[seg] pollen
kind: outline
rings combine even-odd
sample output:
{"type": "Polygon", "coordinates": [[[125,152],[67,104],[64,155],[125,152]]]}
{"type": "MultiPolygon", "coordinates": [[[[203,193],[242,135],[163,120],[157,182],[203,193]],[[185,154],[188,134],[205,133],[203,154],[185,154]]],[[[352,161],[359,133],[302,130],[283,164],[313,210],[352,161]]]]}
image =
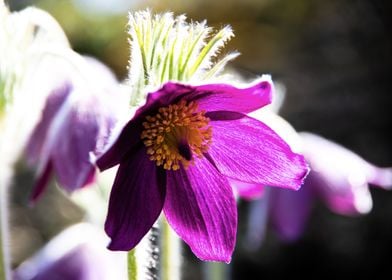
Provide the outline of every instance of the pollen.
{"type": "Polygon", "coordinates": [[[210,119],[205,116],[205,111],[199,111],[197,103],[192,101],[188,102],[182,99],[179,103],[168,105],[170,106],[160,108],[155,116],[147,116],[143,125],[144,129],[141,134],[141,138],[144,144],[147,148],[147,153],[152,161],[156,162],[157,166],[162,166],[167,170],[177,170],[181,167],[188,168],[194,161],[195,156],[201,158],[208,149],[211,143],[212,133],[212,128],[209,124],[210,119]]]}

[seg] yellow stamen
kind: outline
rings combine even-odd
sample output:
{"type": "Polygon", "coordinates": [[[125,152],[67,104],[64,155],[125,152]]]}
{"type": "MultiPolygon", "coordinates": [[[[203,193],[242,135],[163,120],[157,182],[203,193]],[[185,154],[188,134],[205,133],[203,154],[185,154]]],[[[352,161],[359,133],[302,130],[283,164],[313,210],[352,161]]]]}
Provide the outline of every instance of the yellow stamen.
{"type": "Polygon", "coordinates": [[[209,147],[211,143],[212,132],[212,128],[209,124],[209,118],[205,116],[205,111],[198,111],[198,104],[192,101],[188,103],[182,99],[179,103],[160,108],[155,116],[147,116],[146,120],[143,124],[144,129],[141,135],[143,142],[147,148],[147,153],[152,161],[156,162],[157,166],[162,166],[167,170],[177,170],[182,166],[186,169],[194,160],[193,156],[202,157],[209,147]]]}

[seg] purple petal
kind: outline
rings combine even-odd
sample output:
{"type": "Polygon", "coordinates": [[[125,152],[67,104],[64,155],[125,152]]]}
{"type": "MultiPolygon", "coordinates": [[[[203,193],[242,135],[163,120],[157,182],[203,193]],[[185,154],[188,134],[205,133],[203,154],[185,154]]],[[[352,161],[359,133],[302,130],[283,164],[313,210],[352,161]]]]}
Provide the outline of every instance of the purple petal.
{"type": "Polygon", "coordinates": [[[313,204],[313,196],[310,188],[306,186],[307,178],[304,185],[300,190],[296,191],[284,189],[271,188],[270,199],[270,215],[271,223],[281,239],[287,241],[294,241],[300,238],[304,232],[311,213],[311,209],[313,204]]]}
{"type": "Polygon", "coordinates": [[[226,84],[213,84],[198,86],[194,89],[197,96],[193,99],[197,100],[200,109],[210,112],[211,111],[222,111],[220,110],[247,113],[251,112],[271,103],[273,90],[272,82],[268,76],[268,79],[264,78],[248,88],[239,88],[226,84]]]}
{"type": "Polygon", "coordinates": [[[392,187],[392,168],[382,168],[376,167],[371,165],[369,168],[368,178],[368,182],[373,185],[381,187],[385,189],[390,190],[392,187]]]}
{"type": "Polygon", "coordinates": [[[304,158],[300,155],[292,152],[289,146],[271,129],[259,121],[244,115],[242,119],[228,120],[215,120],[210,122],[213,128],[212,144],[208,152],[213,159],[220,172],[232,179],[248,183],[281,187],[293,189],[299,189],[304,179],[308,172],[308,168],[304,158]]]}
{"type": "MultiPolygon", "coordinates": [[[[100,124],[97,119],[97,114],[94,109],[87,111],[87,104],[83,104],[83,100],[78,100],[79,107],[75,107],[70,103],[69,110],[65,113],[61,123],[58,129],[58,135],[53,139],[52,148],[52,160],[56,175],[60,185],[70,191],[83,187],[89,181],[91,181],[91,177],[95,170],[95,166],[92,158],[92,154],[96,147],[100,131],[100,124]]],[[[62,117],[59,114],[58,118],[62,117]]]]}
{"type": "Polygon", "coordinates": [[[208,112],[204,115],[214,121],[222,121],[235,120],[242,119],[244,116],[244,114],[238,112],[226,111],[211,111],[213,112],[208,112]]]}
{"type": "Polygon", "coordinates": [[[43,159],[41,156],[43,152],[43,147],[45,144],[45,140],[48,134],[49,129],[56,114],[57,114],[72,90],[72,84],[66,83],[60,87],[52,92],[49,96],[44,107],[41,118],[39,122],[34,129],[27,144],[26,149],[26,154],[29,164],[36,164],[40,160],[46,161],[47,159],[43,159]]]}
{"type": "Polygon", "coordinates": [[[148,159],[145,148],[139,150],[133,155],[125,161],[120,164],[111,193],[110,197],[108,213],[105,225],[105,230],[112,240],[108,247],[110,250],[130,250],[135,247],[152,226],[158,217],[162,210],[165,197],[165,181],[162,170],[157,168],[154,162],[148,159]]]}
{"type": "Polygon", "coordinates": [[[111,147],[102,155],[98,158],[96,163],[98,167],[101,171],[108,169],[118,164],[125,158],[127,154],[131,154],[133,149],[139,148],[142,144],[140,137],[142,129],[142,122],[138,119],[136,120],[132,120],[127,123],[122,130],[120,134],[111,147]]]}
{"type": "Polygon", "coordinates": [[[91,182],[94,177],[95,169],[95,155],[99,155],[102,151],[107,143],[111,131],[115,123],[115,116],[105,107],[110,105],[104,103],[105,99],[103,97],[83,91],[74,91],[54,120],[52,135],[47,142],[48,142],[52,160],[57,178],[62,187],[70,191],[80,188],[91,182]]]}
{"type": "Polygon", "coordinates": [[[170,82],[165,84],[161,89],[148,95],[146,106],[142,111],[156,108],[156,106],[166,106],[183,98],[189,101],[197,101],[200,109],[208,111],[218,111],[222,110],[229,111],[234,111],[246,113],[253,111],[271,103],[272,99],[272,94],[273,88],[271,79],[266,76],[249,87],[243,88],[235,87],[229,84],[210,84],[197,86],[193,86],[170,82]]]}
{"type": "Polygon", "coordinates": [[[219,174],[207,159],[203,158],[201,159],[197,158],[194,165],[189,167],[187,170],[181,169],[177,171],[169,171],[167,176],[167,193],[164,208],[164,212],[169,223],[175,231],[190,247],[194,254],[202,260],[211,261],[219,261],[230,262],[235,243],[237,224],[237,213],[236,204],[232,190],[226,178],[219,174]]]}
{"type": "Polygon", "coordinates": [[[315,179],[312,186],[322,197],[332,211],[340,214],[351,215],[365,213],[369,212],[372,207],[372,201],[368,183],[372,183],[386,187],[392,183],[390,169],[383,169],[373,166],[357,155],[349,150],[333,142],[316,135],[308,133],[299,133],[304,144],[304,154],[313,171],[308,175],[315,179]]]}
{"type": "Polygon", "coordinates": [[[230,179],[229,181],[233,188],[236,193],[242,198],[248,200],[259,199],[264,195],[265,191],[265,186],[257,184],[251,184],[238,181],[230,179]]]}
{"type": "Polygon", "coordinates": [[[348,180],[340,180],[336,178],[327,178],[323,175],[317,172],[310,171],[309,178],[314,178],[314,185],[311,187],[317,189],[318,193],[322,198],[330,210],[338,214],[351,216],[352,215],[365,214],[371,211],[373,204],[371,194],[367,184],[361,184],[353,183],[348,180]]]}
{"type": "Polygon", "coordinates": [[[102,267],[104,264],[105,258],[97,253],[97,249],[94,250],[91,245],[83,244],[76,247],[72,250],[53,263],[44,268],[43,270],[38,272],[31,280],[63,279],[73,279],[84,280],[101,279],[102,275],[105,271],[102,267]]]}

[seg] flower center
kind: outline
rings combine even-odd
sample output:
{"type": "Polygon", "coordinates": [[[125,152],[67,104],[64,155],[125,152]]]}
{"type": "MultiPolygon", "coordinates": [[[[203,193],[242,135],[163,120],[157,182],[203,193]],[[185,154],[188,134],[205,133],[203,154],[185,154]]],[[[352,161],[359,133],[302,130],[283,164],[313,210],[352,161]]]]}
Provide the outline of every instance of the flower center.
{"type": "Polygon", "coordinates": [[[198,111],[198,105],[194,102],[187,102],[183,100],[178,103],[160,108],[155,116],[147,116],[146,120],[143,124],[144,129],[141,135],[143,142],[147,148],[147,154],[150,155],[150,160],[155,161],[158,167],[162,165],[165,170],[179,170],[180,164],[186,169],[194,160],[193,154],[200,158],[208,149],[211,142],[212,128],[209,124],[209,118],[205,116],[205,111],[198,111]]]}

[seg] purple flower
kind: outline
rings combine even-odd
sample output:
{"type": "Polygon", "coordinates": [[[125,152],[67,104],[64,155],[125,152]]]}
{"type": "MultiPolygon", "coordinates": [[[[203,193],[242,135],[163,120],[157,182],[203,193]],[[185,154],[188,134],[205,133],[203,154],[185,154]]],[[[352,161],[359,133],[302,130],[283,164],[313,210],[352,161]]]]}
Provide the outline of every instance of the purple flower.
{"type": "MultiPolygon", "coordinates": [[[[314,134],[304,132],[299,134],[303,147],[302,152],[310,166],[311,170],[300,190],[296,192],[275,188],[270,190],[267,197],[263,197],[262,200],[268,200],[269,222],[282,240],[293,241],[301,237],[306,228],[307,223],[310,216],[313,204],[317,201],[322,201],[333,213],[350,216],[368,213],[372,207],[372,200],[369,186],[378,186],[387,189],[392,188],[392,168],[379,168],[369,163],[351,151],[335,143],[314,134]]],[[[256,223],[256,218],[261,213],[252,213],[252,220],[256,223]]],[[[266,203],[261,201],[258,203],[266,203]]]]}
{"type": "Polygon", "coordinates": [[[124,128],[114,145],[96,162],[101,170],[120,164],[111,193],[105,229],[111,240],[109,248],[113,250],[129,250],[136,246],[157,219],[163,209],[168,222],[174,230],[200,259],[205,260],[229,262],[234,249],[237,223],[237,215],[236,204],[229,179],[250,183],[269,185],[298,189],[307,173],[308,169],[303,157],[292,152],[287,144],[270,128],[245,114],[271,103],[272,83],[265,79],[249,87],[241,89],[225,84],[212,84],[197,86],[192,86],[169,82],[157,91],[149,94],[145,105],[138,109],[133,117],[124,128]]]}
{"type": "Polygon", "coordinates": [[[372,207],[372,202],[371,195],[369,191],[369,184],[373,186],[377,186],[388,189],[392,188],[392,168],[380,168],[369,163],[351,151],[335,143],[313,134],[307,133],[299,133],[305,148],[303,152],[307,161],[312,168],[309,180],[307,184],[314,190],[315,194],[323,200],[330,210],[338,214],[347,215],[352,215],[368,213],[372,207]]]}
{"type": "Polygon", "coordinates": [[[35,200],[41,195],[53,173],[61,186],[70,192],[85,186],[94,180],[95,172],[95,158],[100,155],[106,145],[111,131],[117,119],[115,113],[113,100],[118,99],[118,94],[115,90],[117,83],[113,75],[100,63],[90,58],[87,65],[91,71],[89,78],[94,77],[98,80],[95,85],[73,78],[71,74],[65,76],[62,84],[52,91],[47,98],[42,113],[41,118],[32,133],[26,147],[26,154],[27,162],[32,166],[37,166],[38,174],[31,198],[35,200]]]}
{"type": "Polygon", "coordinates": [[[76,224],[65,230],[55,237],[32,257],[28,259],[15,269],[13,276],[13,280],[45,280],[49,279],[68,280],[96,280],[127,279],[126,270],[126,256],[118,252],[109,251],[105,246],[107,239],[104,232],[88,224],[76,224]]]}

